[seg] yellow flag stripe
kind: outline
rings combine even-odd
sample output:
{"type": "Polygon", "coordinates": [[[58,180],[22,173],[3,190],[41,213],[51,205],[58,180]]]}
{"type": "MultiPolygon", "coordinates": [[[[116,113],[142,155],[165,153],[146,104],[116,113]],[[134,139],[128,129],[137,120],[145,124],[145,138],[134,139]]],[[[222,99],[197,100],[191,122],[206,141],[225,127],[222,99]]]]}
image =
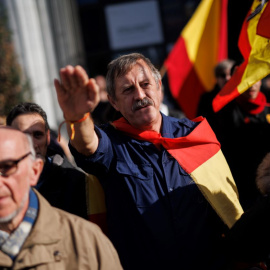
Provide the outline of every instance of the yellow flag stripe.
{"type": "Polygon", "coordinates": [[[215,82],[214,72],[208,72],[213,71],[215,66],[217,62],[218,54],[218,49],[220,21],[219,19],[221,6],[221,2],[218,0],[203,0],[186,26],[182,32],[182,37],[184,38],[188,55],[190,60],[194,64],[194,68],[199,78],[206,90],[212,90],[215,82]]]}
{"type": "Polygon", "coordinates": [[[99,181],[95,176],[91,175],[87,175],[86,179],[87,193],[87,197],[88,213],[89,215],[94,214],[105,213],[106,211],[105,201],[105,197],[103,189],[99,181]]]}
{"type": "Polygon", "coordinates": [[[191,173],[192,178],[213,208],[228,227],[231,228],[235,222],[239,219],[243,212],[243,210],[239,202],[237,189],[234,181],[233,177],[221,150],[212,157],[191,173]]]}
{"type": "MultiPolygon", "coordinates": [[[[243,74],[242,79],[240,83],[237,88],[240,95],[253,85],[253,84],[262,79],[270,73],[270,44],[268,39],[260,36],[256,34],[257,29],[257,25],[260,18],[259,13],[249,21],[247,32],[248,32],[248,37],[252,48],[250,54],[247,66],[243,74]]],[[[252,11],[260,4],[259,0],[254,1],[251,9],[252,11]]],[[[261,13],[265,10],[266,5],[265,5],[261,12],[261,13]]]]}

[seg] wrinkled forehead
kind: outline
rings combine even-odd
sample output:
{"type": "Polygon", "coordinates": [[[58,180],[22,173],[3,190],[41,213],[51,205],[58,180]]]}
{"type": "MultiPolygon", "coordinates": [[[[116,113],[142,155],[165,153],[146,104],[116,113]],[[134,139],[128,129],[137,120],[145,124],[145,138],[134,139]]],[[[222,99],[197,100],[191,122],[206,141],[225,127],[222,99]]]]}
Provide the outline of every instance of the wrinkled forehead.
{"type": "Polygon", "coordinates": [[[126,70],[127,71],[120,74],[115,78],[116,85],[119,81],[132,80],[140,80],[149,79],[153,77],[153,76],[149,67],[142,61],[138,61],[131,66],[126,70]]]}
{"type": "Polygon", "coordinates": [[[146,63],[142,59],[138,59],[138,60],[131,62],[127,63],[123,63],[120,65],[118,67],[115,71],[114,77],[115,79],[121,77],[122,77],[129,73],[138,66],[142,68],[140,69],[150,70],[150,69],[146,63]]]}

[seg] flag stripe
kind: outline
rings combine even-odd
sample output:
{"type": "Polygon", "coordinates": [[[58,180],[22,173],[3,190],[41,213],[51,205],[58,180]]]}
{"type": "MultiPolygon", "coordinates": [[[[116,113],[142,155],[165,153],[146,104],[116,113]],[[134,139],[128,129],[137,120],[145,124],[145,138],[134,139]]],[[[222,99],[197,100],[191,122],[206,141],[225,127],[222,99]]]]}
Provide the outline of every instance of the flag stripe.
{"type": "Polygon", "coordinates": [[[191,175],[192,178],[213,208],[228,227],[231,228],[234,224],[241,216],[243,212],[242,208],[239,202],[238,196],[238,192],[234,182],[233,177],[221,150],[213,156],[192,172],[191,175]]]}
{"type": "Polygon", "coordinates": [[[269,25],[270,17],[270,7],[269,3],[268,3],[258,23],[257,30],[257,34],[263,37],[270,39],[270,29],[269,25]]]}
{"type": "Polygon", "coordinates": [[[181,109],[184,111],[186,116],[190,119],[194,118],[196,116],[197,110],[201,95],[205,92],[205,88],[204,88],[193,67],[192,68],[188,75],[183,83],[183,89],[189,89],[189,91],[182,91],[175,96],[176,101],[180,104],[181,109]]]}
{"type": "Polygon", "coordinates": [[[212,129],[210,128],[208,123],[206,119],[199,123],[197,127],[189,134],[185,138],[188,147],[183,146],[176,149],[169,149],[168,151],[179,163],[187,173],[190,173],[200,166],[211,157],[217,153],[220,149],[220,144],[217,140],[216,136],[212,129]]]}
{"type": "Polygon", "coordinates": [[[238,47],[244,59],[248,59],[250,54],[251,48],[250,42],[249,39],[248,30],[247,32],[248,27],[248,23],[247,19],[251,12],[252,11],[249,11],[245,18],[245,19],[242,25],[238,41],[238,47]]]}
{"type": "MultiPolygon", "coordinates": [[[[216,0],[211,3],[208,0],[208,4],[210,7],[208,14],[207,19],[204,23],[204,28],[202,31],[198,45],[196,57],[194,61],[194,68],[202,84],[206,91],[211,91],[215,84],[216,80],[214,76],[214,68],[218,61],[219,52],[220,46],[219,42],[220,36],[220,20],[221,0],[216,1],[216,0]]],[[[202,23],[198,15],[196,24],[198,25],[202,23]]],[[[194,32],[190,34],[194,36],[194,32]]]]}
{"type": "Polygon", "coordinates": [[[94,214],[105,213],[106,211],[105,201],[105,197],[103,189],[99,181],[95,176],[91,175],[87,175],[86,180],[87,178],[87,184],[86,182],[87,187],[87,191],[88,195],[87,199],[88,205],[88,213],[90,214],[94,214]]]}
{"type": "Polygon", "coordinates": [[[186,46],[190,61],[194,63],[196,60],[201,38],[207,22],[209,14],[212,4],[214,0],[208,0],[204,1],[201,1],[188,23],[183,30],[180,36],[184,38],[186,42],[186,46]]]}
{"type": "MultiPolygon", "coordinates": [[[[247,22],[247,17],[255,10],[257,6],[261,4],[260,0],[254,0],[253,4],[246,17],[243,23],[238,43],[239,48],[245,60],[243,64],[239,67],[230,80],[223,88],[213,100],[213,109],[216,113],[228,103],[251,87],[253,84],[262,79],[270,73],[270,47],[269,40],[263,37],[256,34],[258,22],[260,18],[261,14],[263,14],[268,4],[269,3],[265,4],[260,13],[254,16],[249,20],[247,22]]],[[[270,25],[270,17],[268,17],[268,21],[267,25],[270,25]]]]}
{"type": "Polygon", "coordinates": [[[186,47],[184,39],[181,36],[177,41],[170,54],[169,58],[166,60],[165,65],[167,69],[168,78],[170,83],[170,89],[173,97],[177,99],[178,93],[180,88],[182,88],[183,84],[191,69],[192,69],[193,63],[191,62],[187,53],[186,47]]]}
{"type": "Polygon", "coordinates": [[[221,0],[220,11],[220,19],[219,24],[220,22],[219,29],[219,38],[218,45],[219,43],[218,58],[218,62],[228,58],[228,50],[227,35],[228,31],[227,18],[227,12],[228,0],[223,0],[222,2],[221,0]]]}
{"type": "Polygon", "coordinates": [[[188,23],[183,30],[175,45],[164,63],[167,70],[169,85],[172,95],[176,100],[188,118],[193,119],[197,114],[197,108],[201,95],[206,91],[211,91],[215,83],[215,79],[213,70],[217,63],[227,57],[227,0],[202,0],[188,23]],[[222,46],[219,45],[222,41],[222,46]]]}

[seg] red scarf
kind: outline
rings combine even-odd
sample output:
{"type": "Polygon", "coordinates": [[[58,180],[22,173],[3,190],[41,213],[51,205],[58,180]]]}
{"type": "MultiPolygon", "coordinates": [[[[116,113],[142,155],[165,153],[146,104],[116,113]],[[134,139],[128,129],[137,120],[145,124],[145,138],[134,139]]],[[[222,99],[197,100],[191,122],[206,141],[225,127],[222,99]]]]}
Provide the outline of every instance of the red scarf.
{"type": "Polygon", "coordinates": [[[220,143],[218,142],[214,133],[210,127],[206,119],[202,117],[199,117],[193,120],[195,122],[200,122],[196,128],[192,132],[186,136],[177,138],[167,138],[163,137],[160,133],[153,131],[148,130],[144,131],[137,129],[131,126],[123,117],[111,123],[115,128],[123,132],[127,135],[131,137],[140,140],[152,142],[159,150],[161,145],[169,152],[188,173],[192,172],[195,168],[199,166],[220,150],[220,143]]]}
{"type": "Polygon", "coordinates": [[[248,99],[248,100],[242,95],[239,96],[236,100],[240,107],[246,112],[250,114],[255,115],[260,113],[266,108],[264,107],[268,105],[265,95],[261,92],[259,92],[257,97],[255,98],[257,99],[248,99]]]}

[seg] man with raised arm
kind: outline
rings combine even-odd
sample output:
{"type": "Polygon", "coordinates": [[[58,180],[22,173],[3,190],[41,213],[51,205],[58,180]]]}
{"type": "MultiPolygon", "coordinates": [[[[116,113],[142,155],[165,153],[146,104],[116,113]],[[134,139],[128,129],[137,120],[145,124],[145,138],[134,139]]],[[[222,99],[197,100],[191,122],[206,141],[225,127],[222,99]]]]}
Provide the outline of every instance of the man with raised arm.
{"type": "Polygon", "coordinates": [[[110,103],[123,117],[101,128],[94,126],[91,115],[98,103],[98,87],[94,79],[90,79],[82,67],[68,66],[60,70],[60,80],[54,80],[59,103],[66,121],[70,138],[70,148],[78,166],[98,177],[105,191],[109,236],[117,250],[124,269],[223,269],[227,264],[222,247],[222,234],[226,232],[226,226],[230,228],[242,214],[235,185],[229,169],[220,149],[220,145],[205,119],[200,118],[193,121],[168,117],[160,113],[159,108],[161,101],[161,76],[149,59],[138,53],[121,56],[109,63],[107,77],[107,90],[110,103]]]}

